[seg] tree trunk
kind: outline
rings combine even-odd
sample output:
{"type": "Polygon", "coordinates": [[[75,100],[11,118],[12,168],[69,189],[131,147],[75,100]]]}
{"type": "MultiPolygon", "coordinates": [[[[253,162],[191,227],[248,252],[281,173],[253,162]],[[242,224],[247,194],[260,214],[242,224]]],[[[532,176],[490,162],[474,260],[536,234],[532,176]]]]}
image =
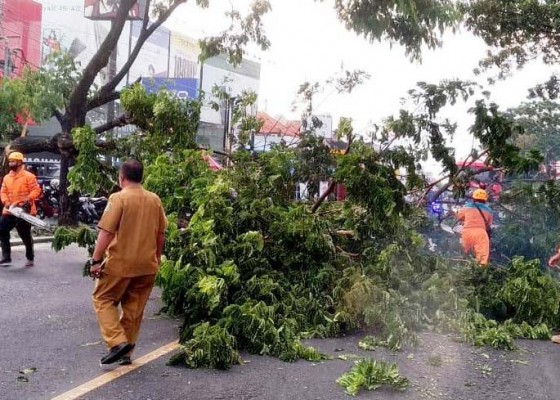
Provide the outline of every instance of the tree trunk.
{"type": "Polygon", "coordinates": [[[59,225],[76,225],[77,221],[77,218],[73,218],[71,214],[71,208],[69,207],[68,184],[68,175],[70,164],[70,160],[68,154],[61,153],[60,172],[59,199],[59,225]]]}
{"type": "Polygon", "coordinates": [[[70,226],[77,225],[78,221],[77,208],[76,209],[77,199],[72,198],[69,194],[68,189],[69,184],[68,179],[69,170],[76,151],[74,147],[71,132],[74,127],[84,126],[86,121],[86,111],[84,107],[81,113],[71,114],[67,111],[62,117],[61,124],[62,131],[57,141],[58,152],[61,156],[60,171],[59,200],[59,225],[70,226]]]}

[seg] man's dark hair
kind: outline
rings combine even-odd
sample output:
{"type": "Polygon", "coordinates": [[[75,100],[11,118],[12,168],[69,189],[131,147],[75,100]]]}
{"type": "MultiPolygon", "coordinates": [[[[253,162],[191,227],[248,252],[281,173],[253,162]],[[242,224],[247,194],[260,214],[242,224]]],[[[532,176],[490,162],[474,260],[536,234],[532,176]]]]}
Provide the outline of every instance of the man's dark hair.
{"type": "Polygon", "coordinates": [[[137,183],[141,183],[143,176],[143,166],[141,162],[135,159],[129,159],[122,164],[121,163],[120,170],[121,174],[126,180],[137,183]]]}

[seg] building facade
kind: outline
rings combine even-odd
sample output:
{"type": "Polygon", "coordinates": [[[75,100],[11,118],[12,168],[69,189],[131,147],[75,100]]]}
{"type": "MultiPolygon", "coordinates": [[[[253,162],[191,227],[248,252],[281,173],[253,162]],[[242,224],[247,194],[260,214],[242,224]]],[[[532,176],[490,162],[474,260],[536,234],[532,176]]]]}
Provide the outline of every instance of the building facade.
{"type": "MultiPolygon", "coordinates": [[[[112,11],[107,9],[105,14],[94,12],[95,0],[0,0],[0,26],[5,36],[8,31],[19,38],[9,44],[10,48],[22,48],[27,65],[37,68],[45,64],[51,54],[62,51],[69,53],[78,66],[84,68],[99,48],[109,31],[110,23],[103,15],[109,15],[112,11]]],[[[197,40],[160,26],[145,43],[125,78],[119,83],[118,90],[140,79],[149,92],[165,88],[179,98],[197,98],[203,92],[207,102],[211,100],[212,87],[216,86],[225,87],[233,97],[244,91],[254,91],[258,96],[260,77],[260,64],[245,59],[237,69],[228,63],[224,57],[214,57],[201,65],[198,60],[200,50],[197,40]]],[[[224,137],[229,121],[224,120],[225,110],[215,111],[205,104],[202,111],[200,129],[196,138],[200,144],[214,150],[223,150],[224,137]]],[[[128,59],[138,39],[142,21],[136,20],[133,14],[125,26],[117,45],[116,70],[119,71],[128,59]]],[[[36,136],[52,136],[61,130],[55,119],[36,126],[31,126],[28,134],[36,136]]],[[[88,113],[88,123],[96,126],[108,121],[108,107],[104,106],[88,113]]],[[[102,85],[111,79],[109,68],[105,68],[98,74],[95,84],[102,85]]],[[[120,137],[136,132],[134,126],[128,126],[115,130],[120,137]]],[[[15,77],[23,68],[23,64],[16,66],[10,76],[15,77]]],[[[4,48],[0,47],[0,59],[4,48]]],[[[118,113],[118,103],[115,108],[118,113]]]]}

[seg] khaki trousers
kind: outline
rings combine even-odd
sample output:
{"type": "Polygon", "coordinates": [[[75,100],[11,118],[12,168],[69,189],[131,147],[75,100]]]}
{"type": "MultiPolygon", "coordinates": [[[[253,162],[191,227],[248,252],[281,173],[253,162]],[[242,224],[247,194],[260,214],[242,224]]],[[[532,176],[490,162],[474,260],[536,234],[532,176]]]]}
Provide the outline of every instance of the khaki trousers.
{"type": "Polygon", "coordinates": [[[145,306],[153,288],[156,275],[150,275],[128,278],[108,275],[104,275],[102,279],[97,280],[92,297],[93,307],[97,317],[102,337],[109,349],[122,343],[136,344],[145,306]],[[122,313],[119,317],[119,303],[122,309],[122,313]]]}

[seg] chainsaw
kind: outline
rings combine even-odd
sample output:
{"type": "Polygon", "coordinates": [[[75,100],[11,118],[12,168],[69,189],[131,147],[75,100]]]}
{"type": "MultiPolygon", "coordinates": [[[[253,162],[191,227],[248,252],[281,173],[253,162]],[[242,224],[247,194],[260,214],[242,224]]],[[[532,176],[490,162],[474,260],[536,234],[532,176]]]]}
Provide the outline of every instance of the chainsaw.
{"type": "Polygon", "coordinates": [[[10,213],[16,217],[26,221],[33,225],[41,228],[46,229],[50,228],[50,224],[47,222],[37,217],[25,212],[21,207],[14,206],[10,206],[8,210],[10,213]]]}

